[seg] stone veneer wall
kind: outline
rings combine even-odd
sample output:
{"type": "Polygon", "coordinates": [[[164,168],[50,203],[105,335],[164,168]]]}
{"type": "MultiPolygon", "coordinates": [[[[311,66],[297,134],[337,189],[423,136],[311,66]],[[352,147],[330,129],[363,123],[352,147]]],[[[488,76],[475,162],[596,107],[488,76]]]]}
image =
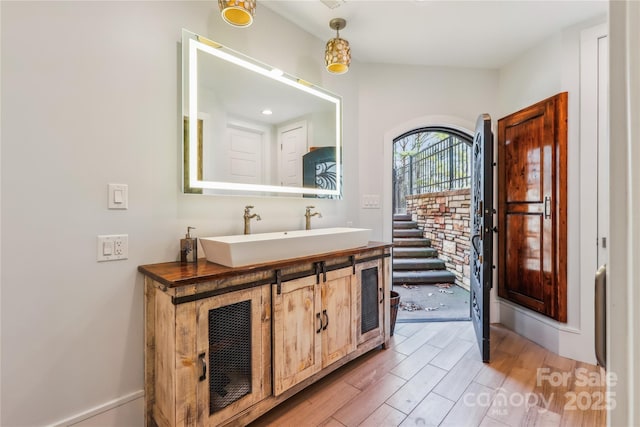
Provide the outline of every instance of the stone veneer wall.
{"type": "Polygon", "coordinates": [[[456,283],[466,289],[470,288],[469,282],[470,272],[469,264],[470,248],[470,208],[471,200],[470,189],[456,190],[407,196],[407,213],[411,215],[423,232],[424,237],[431,239],[433,248],[437,249],[439,253],[438,257],[445,262],[447,269],[456,275],[456,283]]]}

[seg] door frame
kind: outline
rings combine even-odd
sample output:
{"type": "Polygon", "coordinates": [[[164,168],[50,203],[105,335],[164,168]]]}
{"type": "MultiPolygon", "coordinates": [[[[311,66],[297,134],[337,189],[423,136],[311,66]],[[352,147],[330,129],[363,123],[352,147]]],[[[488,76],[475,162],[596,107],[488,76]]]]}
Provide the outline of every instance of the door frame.
{"type": "Polygon", "coordinates": [[[607,36],[608,29],[606,23],[581,31],[580,50],[581,59],[580,64],[580,160],[580,222],[580,281],[586,285],[581,287],[579,292],[581,315],[577,326],[589,340],[595,341],[595,313],[585,309],[594,303],[595,291],[593,284],[595,273],[598,268],[598,204],[597,191],[595,195],[592,189],[599,187],[598,173],[593,172],[599,170],[598,151],[599,116],[598,69],[598,42],[602,37],[607,36]]]}
{"type": "MultiPolygon", "coordinates": [[[[440,127],[462,132],[473,138],[475,133],[475,123],[458,117],[445,115],[429,115],[415,118],[399,125],[384,133],[383,160],[383,185],[382,194],[393,195],[393,141],[398,136],[419,128],[440,127]]],[[[393,203],[382,203],[383,241],[393,241],[393,203]]],[[[499,321],[499,313],[500,307],[497,297],[497,287],[495,286],[491,289],[490,298],[490,323],[495,323],[499,321]]],[[[496,206],[497,182],[496,171],[494,167],[493,174],[494,191],[493,198],[493,206],[496,206]]],[[[493,233],[493,258],[497,260],[497,241],[496,233],[493,233]]],[[[496,134],[496,122],[492,120],[492,134],[496,134]]],[[[493,270],[492,282],[497,284],[496,270],[493,270]]]]}
{"type": "Polygon", "coordinates": [[[640,322],[640,312],[636,308],[640,303],[640,268],[637,261],[640,257],[640,228],[635,220],[640,214],[640,169],[632,167],[629,160],[640,161],[640,124],[637,118],[640,112],[640,101],[637,96],[640,86],[640,53],[637,48],[640,44],[640,36],[636,30],[640,24],[640,3],[628,0],[609,2],[610,106],[609,120],[610,132],[610,189],[615,189],[610,194],[610,230],[611,242],[609,256],[608,282],[610,291],[607,303],[607,346],[609,351],[608,370],[618,376],[616,386],[610,388],[616,395],[616,409],[609,412],[608,425],[640,425],[640,369],[634,368],[634,362],[640,355],[640,341],[636,329],[640,322]]]}

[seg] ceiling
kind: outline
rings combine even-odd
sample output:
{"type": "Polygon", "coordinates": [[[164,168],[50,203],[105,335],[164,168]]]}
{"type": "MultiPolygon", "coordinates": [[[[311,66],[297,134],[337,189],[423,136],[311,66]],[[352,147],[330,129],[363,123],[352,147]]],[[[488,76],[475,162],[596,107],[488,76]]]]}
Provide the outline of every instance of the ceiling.
{"type": "Polygon", "coordinates": [[[263,6],[282,16],[322,40],[327,40],[336,34],[329,26],[329,20],[338,17],[346,19],[348,25],[340,33],[341,37],[349,41],[353,60],[362,63],[382,63],[498,69],[508,63],[521,53],[559,30],[592,18],[607,14],[607,0],[586,1],[582,0],[503,0],[499,1],[425,0],[259,0],[255,20],[259,19],[259,8],[263,6]],[[332,10],[325,3],[338,4],[332,10]]]}

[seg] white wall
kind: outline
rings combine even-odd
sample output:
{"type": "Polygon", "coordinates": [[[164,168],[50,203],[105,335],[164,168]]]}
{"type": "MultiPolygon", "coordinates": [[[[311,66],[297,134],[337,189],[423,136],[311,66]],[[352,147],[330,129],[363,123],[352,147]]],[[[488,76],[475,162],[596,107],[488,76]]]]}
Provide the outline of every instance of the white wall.
{"type": "Polygon", "coordinates": [[[500,117],[511,113],[563,91],[568,91],[568,165],[567,282],[568,320],[566,324],[555,321],[500,298],[500,321],[520,334],[564,356],[595,364],[593,325],[593,274],[587,275],[581,271],[590,271],[590,267],[585,267],[581,247],[589,244],[580,233],[581,217],[593,211],[581,211],[580,205],[595,207],[597,202],[594,192],[584,191],[580,182],[580,34],[583,29],[607,21],[605,17],[564,30],[550,37],[526,52],[520,57],[500,70],[500,80],[498,93],[500,117]]]}
{"type": "MultiPolygon", "coordinates": [[[[2,299],[1,314],[2,334],[2,426],[31,426],[73,421],[130,399],[137,408],[143,387],[143,281],[136,266],[178,258],[179,242],[188,225],[197,227],[196,236],[242,232],[243,205],[254,204],[263,221],[252,224],[256,232],[303,226],[305,200],[289,198],[212,197],[180,194],[180,28],[190,29],[341,94],[345,103],[345,160],[347,164],[357,158],[356,104],[350,76],[329,76],[323,69],[323,43],[261,7],[254,25],[246,29],[231,28],[220,19],[215,2],[1,2],[2,78],[2,299]],[[128,233],[129,237],[129,260],[103,263],[96,263],[96,235],[128,233]],[[129,211],[108,211],[106,185],[111,182],[129,184],[129,211]]],[[[344,225],[348,219],[357,225],[358,218],[348,201],[356,194],[355,172],[346,171],[345,201],[315,201],[324,218],[317,220],[317,226],[344,225]]],[[[139,425],[140,416],[128,420],[129,409],[117,420],[119,425],[139,425]]]]}
{"type": "Polygon", "coordinates": [[[391,240],[392,216],[391,166],[392,162],[392,139],[416,127],[431,125],[427,117],[439,116],[443,119],[442,123],[464,127],[472,132],[478,115],[485,112],[492,113],[496,110],[495,95],[497,91],[498,76],[496,71],[490,70],[368,64],[358,70],[359,110],[358,122],[359,136],[359,174],[360,194],[381,195],[381,209],[360,209],[360,222],[362,226],[375,228],[377,239],[391,240]]]}

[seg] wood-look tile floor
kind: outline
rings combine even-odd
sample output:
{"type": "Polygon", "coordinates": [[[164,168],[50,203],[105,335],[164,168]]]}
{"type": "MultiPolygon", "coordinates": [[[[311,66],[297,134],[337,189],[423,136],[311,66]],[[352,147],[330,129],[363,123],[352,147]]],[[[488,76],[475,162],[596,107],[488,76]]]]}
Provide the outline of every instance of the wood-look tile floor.
{"type": "Polygon", "coordinates": [[[272,426],[404,426],[606,426],[605,394],[606,387],[600,379],[605,375],[598,367],[561,357],[499,325],[491,326],[491,364],[482,363],[471,322],[436,322],[432,323],[399,323],[396,327],[390,348],[371,351],[338,370],[283,403],[252,423],[251,427],[272,426]]]}

